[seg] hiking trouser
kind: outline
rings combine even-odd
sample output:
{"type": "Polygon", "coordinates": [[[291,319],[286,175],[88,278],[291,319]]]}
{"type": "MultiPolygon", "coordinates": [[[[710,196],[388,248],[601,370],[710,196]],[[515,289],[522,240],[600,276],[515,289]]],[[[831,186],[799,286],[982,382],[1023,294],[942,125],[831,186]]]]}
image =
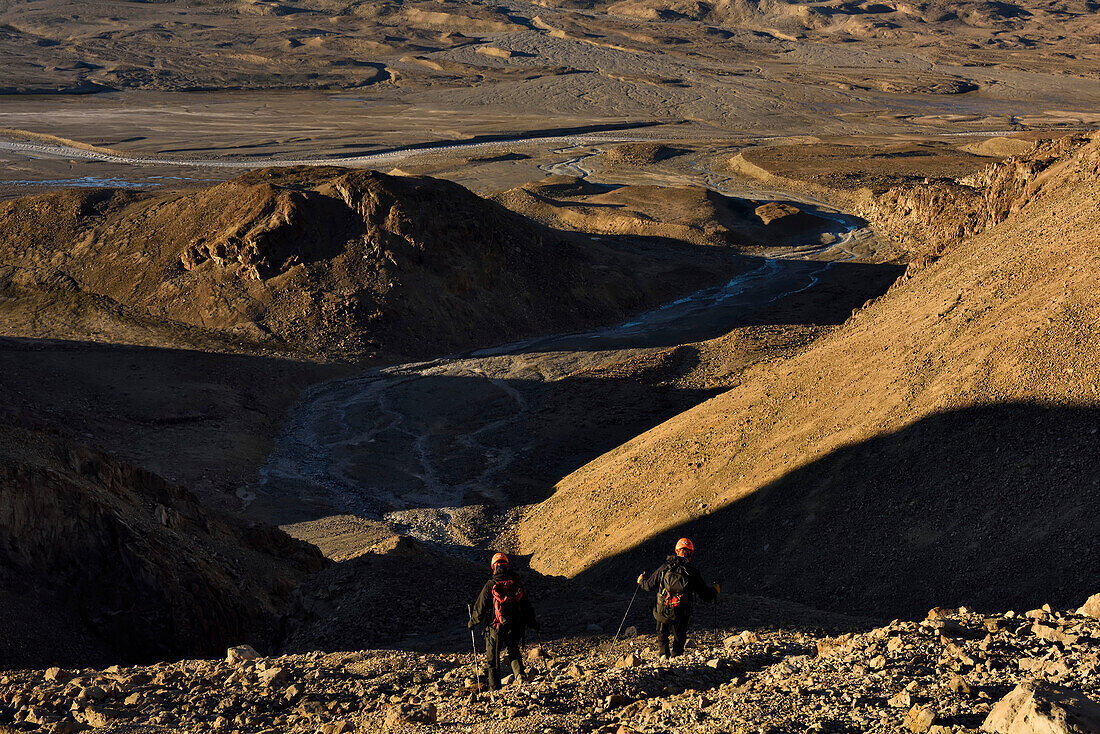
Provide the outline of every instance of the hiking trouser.
{"type": "Polygon", "coordinates": [[[522,675],[523,670],[520,649],[521,635],[520,631],[504,626],[497,628],[490,626],[486,628],[486,651],[485,664],[491,689],[499,688],[501,679],[498,669],[501,652],[505,652],[511,666],[513,674],[522,675]]]}
{"type": "Polygon", "coordinates": [[[688,623],[687,617],[670,622],[657,622],[657,637],[659,654],[672,657],[682,654],[685,646],[688,623]],[[671,654],[669,648],[669,638],[670,632],[673,638],[671,654]]]}

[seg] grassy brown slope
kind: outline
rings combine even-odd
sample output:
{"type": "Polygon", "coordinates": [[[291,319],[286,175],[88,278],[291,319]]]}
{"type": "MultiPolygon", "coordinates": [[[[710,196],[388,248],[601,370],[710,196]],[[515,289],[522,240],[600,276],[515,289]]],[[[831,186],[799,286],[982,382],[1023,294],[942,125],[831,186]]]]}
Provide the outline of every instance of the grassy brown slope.
{"type": "Polygon", "coordinates": [[[1091,526],[1100,506],[1100,300],[1097,296],[1100,176],[1099,137],[1048,169],[1027,203],[1003,223],[960,245],[851,319],[843,328],[797,357],[759,365],[736,388],[650,431],[563,479],[553,497],[530,510],[518,528],[518,543],[539,572],[629,577],[662,556],[673,535],[696,535],[706,568],[752,588],[826,607],[885,614],[914,610],[931,598],[954,602],[1021,604],[1072,594],[1099,583],[1100,547],[1091,526]]]}

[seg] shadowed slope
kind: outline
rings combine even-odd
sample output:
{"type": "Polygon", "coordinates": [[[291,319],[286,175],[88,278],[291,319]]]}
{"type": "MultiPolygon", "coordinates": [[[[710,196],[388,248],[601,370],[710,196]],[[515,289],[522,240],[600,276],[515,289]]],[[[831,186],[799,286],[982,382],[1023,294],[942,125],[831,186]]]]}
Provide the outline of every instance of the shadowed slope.
{"type": "Polygon", "coordinates": [[[272,643],[294,588],[306,574],[324,568],[325,561],[316,548],[294,540],[275,527],[243,523],[205,509],[189,492],[153,474],[57,436],[55,432],[14,427],[0,424],[0,608],[6,615],[0,635],[0,659],[5,667],[84,663],[96,660],[148,661],[192,655],[215,655],[245,639],[264,648],[272,643]],[[36,602],[48,611],[44,619],[34,608],[36,602]]]}

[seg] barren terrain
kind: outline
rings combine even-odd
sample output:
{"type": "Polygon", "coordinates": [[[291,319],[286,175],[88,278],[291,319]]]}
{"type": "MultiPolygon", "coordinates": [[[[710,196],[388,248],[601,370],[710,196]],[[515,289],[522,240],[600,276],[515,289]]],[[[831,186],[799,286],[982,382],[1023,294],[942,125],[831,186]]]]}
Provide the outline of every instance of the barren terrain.
{"type": "Polygon", "coordinates": [[[1093,1],[504,0],[182,0],[175,2],[0,0],[0,620],[0,731],[347,732],[441,727],[514,732],[896,732],[943,734],[1099,731],[1100,549],[1092,526],[1100,508],[1100,312],[1097,308],[1100,154],[1100,7],[1093,1]],[[548,642],[528,638],[529,680],[485,692],[463,622],[492,551],[505,549],[526,578],[548,642]],[[649,598],[632,598],[632,579],[689,535],[705,578],[722,582],[721,604],[698,609],[687,656],[656,660],[649,598]]]}

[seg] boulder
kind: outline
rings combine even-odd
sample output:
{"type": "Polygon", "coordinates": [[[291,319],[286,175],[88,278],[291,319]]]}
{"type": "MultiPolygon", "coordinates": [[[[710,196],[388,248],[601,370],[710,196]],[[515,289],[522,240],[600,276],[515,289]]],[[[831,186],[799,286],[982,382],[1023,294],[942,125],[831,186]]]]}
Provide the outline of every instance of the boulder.
{"type": "Polygon", "coordinates": [[[1100,734],[1100,705],[1079,693],[1064,687],[1033,680],[1023,682],[994,706],[983,723],[982,730],[994,734],[1100,734]]]}
{"type": "Polygon", "coordinates": [[[619,694],[611,694],[604,699],[604,706],[609,709],[620,708],[624,706],[629,702],[625,695],[619,694]]]}
{"type": "Polygon", "coordinates": [[[50,734],[76,734],[87,729],[87,726],[73,720],[63,720],[53,724],[49,730],[50,734]]]}
{"type": "Polygon", "coordinates": [[[1100,593],[1090,596],[1083,606],[1078,609],[1076,613],[1080,615],[1091,617],[1095,619],[1100,619],[1100,593]]]}
{"type": "Polygon", "coordinates": [[[888,701],[888,705],[894,708],[908,708],[912,706],[912,702],[910,693],[904,690],[891,697],[888,701]]]}
{"type": "Polygon", "coordinates": [[[969,684],[963,676],[955,675],[951,677],[948,683],[948,688],[951,692],[963,695],[969,695],[971,691],[969,684]]]}
{"type": "Polygon", "coordinates": [[[934,708],[930,706],[914,705],[906,715],[903,722],[905,727],[915,734],[923,734],[931,729],[936,717],[936,712],[934,708]]]}
{"type": "Polygon", "coordinates": [[[80,691],[77,698],[81,700],[101,701],[107,696],[107,692],[102,687],[93,685],[82,688],[80,691]]]}
{"type": "Polygon", "coordinates": [[[248,660],[254,660],[262,657],[254,648],[249,645],[239,645],[241,646],[232,647],[227,650],[226,657],[226,663],[235,664],[248,660]]]}
{"type": "Polygon", "coordinates": [[[265,686],[278,686],[284,684],[287,679],[286,673],[284,669],[279,667],[275,667],[261,671],[258,675],[259,681],[265,686]]]}
{"type": "Polygon", "coordinates": [[[953,619],[942,618],[929,620],[923,623],[923,625],[938,632],[943,636],[949,638],[974,638],[984,636],[984,629],[980,632],[970,628],[953,619]]]}
{"type": "Polygon", "coordinates": [[[96,707],[88,707],[82,711],[80,716],[87,725],[94,728],[105,728],[112,725],[117,720],[117,715],[113,712],[109,710],[96,707]]]}
{"type": "Polygon", "coordinates": [[[1046,625],[1037,623],[1032,626],[1031,630],[1033,634],[1042,639],[1052,642],[1057,642],[1067,646],[1075,644],[1078,640],[1078,636],[1066,633],[1056,628],[1046,625]]]}
{"type": "Polygon", "coordinates": [[[438,720],[438,710],[435,704],[430,703],[419,706],[408,704],[398,704],[390,707],[385,718],[384,729],[389,730],[402,725],[411,724],[420,724],[435,725],[438,720]]]}
{"type": "Polygon", "coordinates": [[[72,674],[58,667],[53,667],[48,669],[47,669],[44,676],[46,681],[62,683],[66,682],[72,678],[72,674]]]}

